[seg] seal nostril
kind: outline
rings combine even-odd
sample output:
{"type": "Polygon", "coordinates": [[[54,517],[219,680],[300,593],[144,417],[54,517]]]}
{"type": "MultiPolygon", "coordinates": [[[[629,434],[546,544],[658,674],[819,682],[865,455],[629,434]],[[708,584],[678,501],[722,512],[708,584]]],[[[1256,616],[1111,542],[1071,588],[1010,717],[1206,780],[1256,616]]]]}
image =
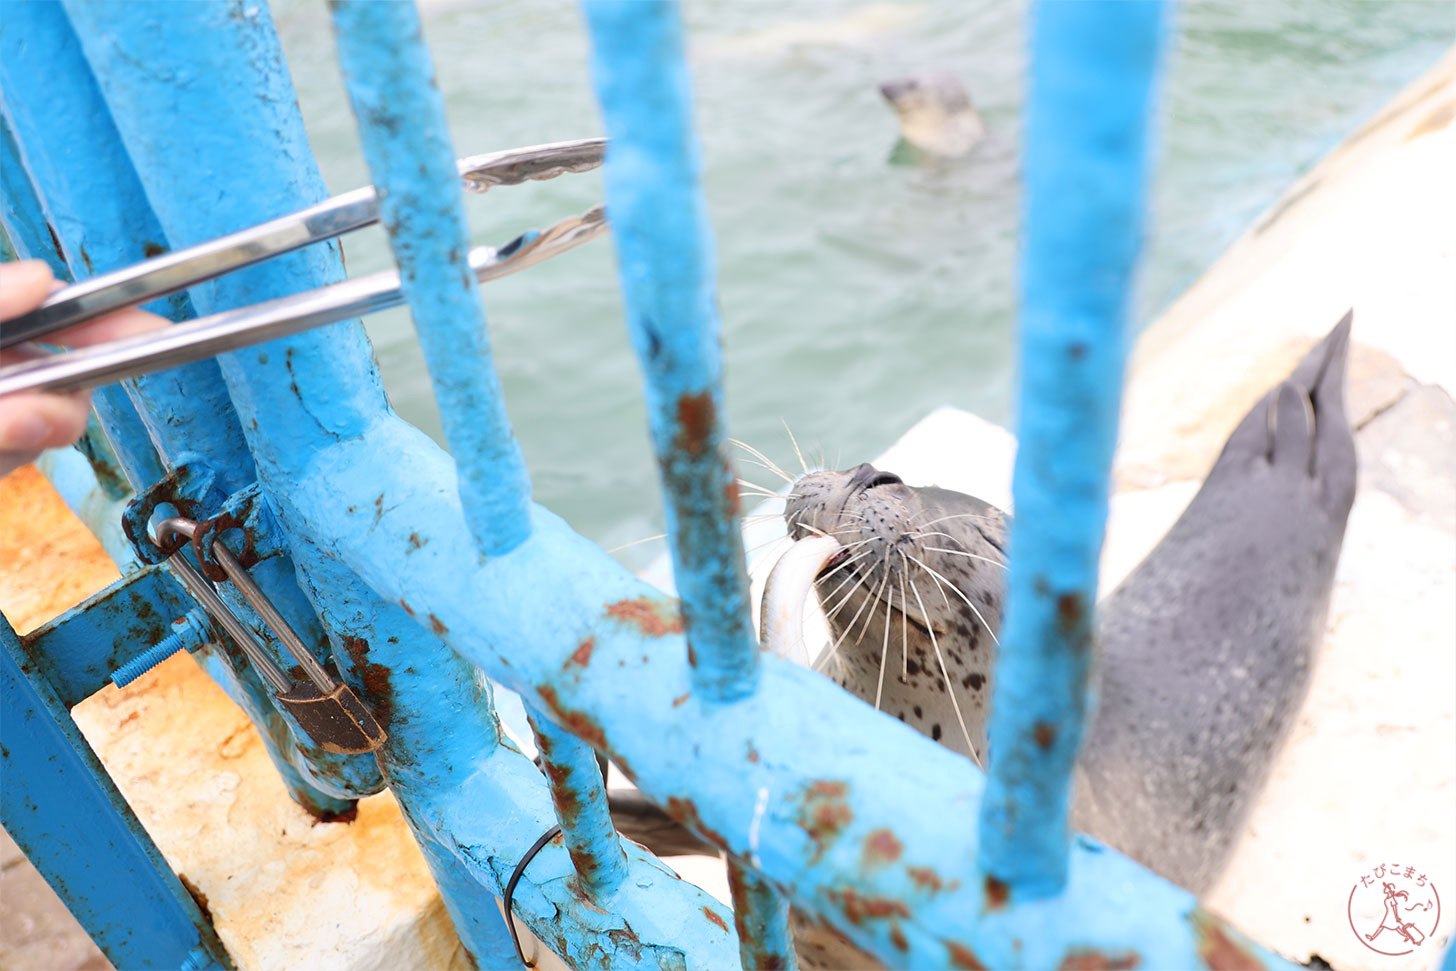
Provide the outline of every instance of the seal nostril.
{"type": "Polygon", "coordinates": [[[899,476],[879,470],[866,463],[858,466],[852,471],[848,486],[852,492],[859,493],[880,485],[903,483],[899,476]]]}

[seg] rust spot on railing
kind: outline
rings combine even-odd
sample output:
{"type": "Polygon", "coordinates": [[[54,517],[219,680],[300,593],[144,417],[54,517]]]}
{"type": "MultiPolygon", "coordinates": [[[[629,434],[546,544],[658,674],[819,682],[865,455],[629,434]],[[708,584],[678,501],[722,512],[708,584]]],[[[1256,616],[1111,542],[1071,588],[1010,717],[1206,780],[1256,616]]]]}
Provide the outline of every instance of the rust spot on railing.
{"type": "Polygon", "coordinates": [[[802,798],[802,808],[799,815],[800,824],[815,845],[812,861],[817,862],[832,842],[838,838],[853,818],[853,811],[845,800],[847,789],[846,783],[833,780],[819,780],[809,785],[802,798]]]}
{"type": "Polygon", "coordinates": [[[212,922],[213,918],[208,898],[186,874],[178,872],[178,878],[183,887],[192,898],[198,907],[206,921],[212,922]]]}
{"type": "Polygon", "coordinates": [[[716,913],[709,906],[703,906],[702,910],[707,920],[717,926],[726,933],[729,929],[727,923],[716,913]]]}
{"type": "Polygon", "coordinates": [[[739,486],[730,468],[727,480],[723,487],[725,503],[730,515],[737,516],[741,510],[741,499],[739,486]]]}
{"type": "Polygon", "coordinates": [[[866,868],[886,865],[899,859],[904,847],[889,828],[879,828],[870,832],[864,842],[863,861],[866,868]]]}
{"type": "Polygon", "coordinates": [[[1257,971],[1264,967],[1263,962],[1242,943],[1231,936],[1227,928],[1209,913],[1199,908],[1192,914],[1192,923],[1199,953],[1208,967],[1220,971],[1257,971]]]}
{"type": "Polygon", "coordinates": [[[349,824],[356,821],[359,812],[357,803],[346,809],[337,811],[320,809],[316,807],[304,806],[313,816],[313,826],[331,824],[349,824]]]}
{"type": "Polygon", "coordinates": [[[438,636],[443,636],[448,633],[448,629],[444,623],[431,612],[428,617],[432,631],[438,636]]]}
{"type": "Polygon", "coordinates": [[[893,945],[898,950],[902,952],[908,951],[909,947],[909,943],[902,929],[897,925],[891,928],[889,936],[893,945]]]}
{"type": "Polygon", "coordinates": [[[944,882],[937,872],[928,867],[917,867],[913,866],[905,868],[907,873],[913,882],[922,889],[931,893],[937,893],[944,889],[944,882]]]}
{"type": "Polygon", "coordinates": [[[987,971],[987,967],[970,948],[955,942],[947,942],[947,949],[948,959],[951,967],[968,971],[987,971]]]}
{"type": "Polygon", "coordinates": [[[419,549],[428,541],[422,538],[417,532],[411,532],[408,538],[409,550],[406,552],[411,552],[419,549]]]}
{"type": "Polygon", "coordinates": [[[850,886],[841,890],[830,890],[826,893],[840,908],[851,923],[857,926],[863,926],[867,921],[896,920],[910,917],[909,907],[903,902],[895,899],[862,895],[850,886]]]}
{"type": "Polygon", "coordinates": [[[681,706],[689,700],[691,696],[691,692],[688,692],[674,698],[671,703],[672,707],[676,708],[681,706]]]}
{"type": "Polygon", "coordinates": [[[674,441],[676,448],[691,458],[698,458],[707,453],[710,433],[716,421],[716,410],[710,390],[698,394],[681,396],[677,403],[677,420],[679,429],[674,441]]]}
{"type": "Polygon", "coordinates": [[[1073,592],[1059,595],[1056,601],[1056,607],[1058,624],[1064,635],[1068,637],[1074,647],[1086,649],[1091,643],[1086,604],[1082,593],[1073,592]]]}
{"type": "Polygon", "coordinates": [[[1055,741],[1056,733],[1055,727],[1044,721],[1037,721],[1034,726],[1033,732],[1035,744],[1042,750],[1046,751],[1050,749],[1055,741]]]}
{"type": "Polygon", "coordinates": [[[1069,952],[1058,966],[1058,971],[1133,971],[1141,965],[1140,955],[1129,953],[1111,955],[1089,949],[1069,952]]]}
{"type": "Polygon", "coordinates": [[[674,797],[667,798],[664,809],[671,818],[707,839],[721,848],[727,850],[728,844],[725,838],[719,833],[705,825],[698,812],[696,805],[692,798],[674,797]]]}
{"type": "Polygon", "coordinates": [[[643,596],[636,598],[620,600],[607,605],[606,612],[608,616],[622,623],[636,627],[648,636],[659,637],[681,633],[684,629],[681,615],[670,600],[643,596]]]}
{"type": "Polygon", "coordinates": [[[987,875],[984,882],[987,911],[995,911],[1001,909],[1007,904],[1010,896],[1010,888],[1008,884],[993,876],[987,875]]]}
{"type": "Polygon", "coordinates": [[[605,734],[600,725],[589,715],[584,712],[564,708],[554,687],[548,684],[540,687],[538,692],[547,709],[555,716],[555,720],[573,734],[585,741],[598,751],[606,753],[607,749],[605,734]]]}
{"type": "Polygon", "coordinates": [[[340,641],[359,674],[364,689],[365,701],[381,726],[388,730],[394,711],[394,695],[391,679],[391,668],[372,662],[368,658],[370,647],[367,641],[360,637],[343,636],[340,641]]]}
{"type": "Polygon", "coordinates": [[[583,668],[589,666],[591,657],[594,647],[594,637],[588,636],[569,657],[562,665],[563,670],[575,665],[583,668]]]}

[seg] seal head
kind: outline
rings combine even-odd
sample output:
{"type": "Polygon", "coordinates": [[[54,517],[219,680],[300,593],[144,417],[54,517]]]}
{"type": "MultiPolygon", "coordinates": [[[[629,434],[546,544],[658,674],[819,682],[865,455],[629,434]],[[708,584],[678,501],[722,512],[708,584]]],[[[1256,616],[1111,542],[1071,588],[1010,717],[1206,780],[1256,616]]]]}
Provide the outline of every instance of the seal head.
{"type": "Polygon", "coordinates": [[[797,480],[784,514],[791,539],[823,534],[837,539],[844,547],[815,580],[815,588],[829,622],[834,645],[817,667],[851,692],[959,752],[979,759],[986,749],[985,728],[992,671],[991,661],[1004,589],[1006,520],[999,510],[975,498],[939,488],[911,488],[895,475],[866,464],[844,472],[812,472],[797,480]]]}
{"type": "Polygon", "coordinates": [[[965,85],[952,72],[941,70],[914,75],[885,82],[879,86],[880,93],[898,115],[901,136],[905,143],[929,155],[944,158],[958,158],[967,155],[985,135],[984,123],[972,103],[965,85]]]}

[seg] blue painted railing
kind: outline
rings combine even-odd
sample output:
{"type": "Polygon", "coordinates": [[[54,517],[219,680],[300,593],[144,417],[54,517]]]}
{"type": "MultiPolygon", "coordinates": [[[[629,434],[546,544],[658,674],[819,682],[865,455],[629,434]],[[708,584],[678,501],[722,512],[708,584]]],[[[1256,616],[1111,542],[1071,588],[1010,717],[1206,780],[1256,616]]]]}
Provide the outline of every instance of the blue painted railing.
{"type": "MultiPolygon", "coordinates": [[[[100,415],[125,476],[153,499],[193,502],[200,518],[243,507],[261,559],[253,575],[320,660],[332,661],[386,725],[389,740],[373,757],[328,755],[297,732],[250,667],[213,646],[198,656],[258,725],[295,799],[322,814],[387,785],[401,802],[464,943],[482,967],[511,967],[518,959],[494,902],[539,834],[563,828],[519,878],[513,913],[551,948],[579,967],[792,966],[785,902],[821,918],[895,967],[1181,967],[1281,963],[1201,910],[1191,896],[1066,828],[1067,781],[1082,725],[1087,640],[1120,388],[1128,282],[1135,260],[1164,4],[1040,4],[1034,11],[1016,549],[989,784],[972,764],[859,703],[822,678],[759,652],[750,630],[734,476],[727,455],[712,252],[676,4],[584,0],[595,84],[610,142],[605,181],[631,335],[643,369],[681,603],[657,594],[530,499],[530,483],[507,421],[476,287],[463,262],[468,241],[441,100],[413,4],[338,0],[332,11],[347,88],[455,458],[389,411],[362,328],[352,321],[127,383],[100,415]],[[612,831],[593,753],[609,755],[653,800],[729,854],[738,918],[612,831]],[[502,741],[481,671],[521,694],[531,712],[546,774],[502,741]]],[[[325,197],[266,5],[68,0],[8,6],[0,53],[8,198],[0,214],[14,249],[84,277],[293,211],[325,197]]],[[[112,588],[22,639],[3,625],[3,821],[118,967],[195,967],[229,962],[221,945],[75,729],[67,711],[196,608],[161,565],[139,566],[112,588]]],[[[176,320],[340,280],[338,248],[330,243],[236,272],[157,307],[176,320]]]]}

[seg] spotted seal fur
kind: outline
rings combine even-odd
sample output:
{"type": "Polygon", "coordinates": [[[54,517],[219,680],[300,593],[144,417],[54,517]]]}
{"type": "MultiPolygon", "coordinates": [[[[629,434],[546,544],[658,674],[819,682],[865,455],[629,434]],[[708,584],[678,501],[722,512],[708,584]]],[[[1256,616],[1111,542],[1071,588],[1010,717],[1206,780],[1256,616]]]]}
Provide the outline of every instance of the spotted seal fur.
{"type": "Polygon", "coordinates": [[[898,476],[866,464],[845,472],[810,472],[796,482],[783,513],[792,540],[823,533],[840,541],[841,549],[814,582],[834,640],[819,668],[846,689],[960,753],[979,760],[986,749],[986,722],[1005,579],[1007,518],[1000,510],[974,497],[938,488],[908,486],[898,476]]]}

